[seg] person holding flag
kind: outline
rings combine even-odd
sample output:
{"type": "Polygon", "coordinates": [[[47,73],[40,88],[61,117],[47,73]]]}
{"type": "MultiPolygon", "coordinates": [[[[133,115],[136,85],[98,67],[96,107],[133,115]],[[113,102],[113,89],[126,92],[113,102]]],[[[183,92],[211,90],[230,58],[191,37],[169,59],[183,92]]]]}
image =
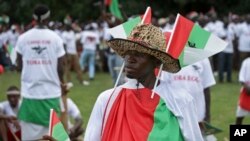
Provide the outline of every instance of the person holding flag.
{"type": "Polygon", "coordinates": [[[155,95],[151,99],[151,95],[156,79],[154,70],[162,64],[164,70],[172,73],[176,73],[181,69],[180,67],[179,60],[174,58],[165,52],[166,48],[166,44],[165,37],[160,28],[154,26],[150,24],[138,24],[132,31],[127,39],[115,38],[107,42],[114,51],[125,59],[125,73],[128,78],[128,82],[115,88],[102,92],[96,102],[90,117],[86,130],[84,141],[114,141],[151,140],[192,141],[202,141],[203,139],[199,127],[193,100],[191,96],[187,92],[182,89],[174,89],[174,85],[168,85],[169,82],[159,81],[154,91],[155,95]]]}

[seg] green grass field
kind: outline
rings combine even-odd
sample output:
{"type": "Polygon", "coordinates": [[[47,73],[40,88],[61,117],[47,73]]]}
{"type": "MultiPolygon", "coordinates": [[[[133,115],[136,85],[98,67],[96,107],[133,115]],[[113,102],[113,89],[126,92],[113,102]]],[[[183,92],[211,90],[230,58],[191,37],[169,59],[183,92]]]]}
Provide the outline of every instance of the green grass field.
{"type": "MultiPolygon", "coordinates": [[[[225,83],[217,84],[212,87],[211,91],[212,95],[211,106],[211,123],[215,126],[221,128],[224,132],[216,134],[218,141],[223,141],[229,138],[229,125],[234,124],[235,120],[235,111],[237,106],[237,102],[239,94],[240,85],[237,81],[237,75],[235,72],[233,80],[233,83],[225,83]]],[[[84,119],[84,127],[86,127],[87,122],[89,118],[92,108],[97,97],[102,91],[112,87],[112,81],[110,75],[107,73],[97,73],[95,80],[91,82],[90,86],[84,86],[79,84],[76,79],[73,80],[74,86],[69,93],[68,96],[72,98],[78,106],[81,112],[84,119]]],[[[0,76],[0,101],[6,100],[5,93],[6,89],[11,85],[16,85],[20,87],[20,74],[15,72],[7,72],[0,76]]],[[[243,123],[250,123],[249,117],[243,123]]],[[[76,74],[72,74],[72,78],[76,78],[76,74]]],[[[87,78],[87,75],[84,76],[87,78]]]]}

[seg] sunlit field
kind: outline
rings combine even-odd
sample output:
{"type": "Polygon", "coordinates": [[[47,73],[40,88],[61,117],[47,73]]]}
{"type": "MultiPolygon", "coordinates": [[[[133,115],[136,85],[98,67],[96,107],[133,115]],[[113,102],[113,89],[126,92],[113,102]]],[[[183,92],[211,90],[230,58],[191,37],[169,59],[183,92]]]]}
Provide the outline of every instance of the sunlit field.
{"type": "MultiPolygon", "coordinates": [[[[218,141],[223,141],[229,139],[229,125],[234,124],[235,120],[235,112],[237,105],[237,101],[238,99],[240,86],[237,80],[237,74],[235,71],[233,81],[232,83],[219,83],[211,89],[212,96],[211,107],[211,123],[215,126],[221,128],[224,132],[216,134],[218,141]]],[[[86,127],[87,122],[89,118],[92,108],[97,97],[102,91],[112,87],[112,81],[110,75],[107,73],[97,73],[95,78],[96,79],[90,82],[90,86],[84,86],[78,83],[77,78],[76,80],[76,75],[72,73],[72,75],[74,86],[70,91],[68,95],[78,106],[81,112],[84,119],[84,127],[86,127]]],[[[6,100],[5,90],[11,85],[16,85],[20,87],[20,74],[15,72],[6,72],[0,76],[0,101],[6,100]]],[[[249,118],[244,119],[244,123],[249,124],[250,122],[249,118]]],[[[87,78],[87,76],[85,73],[84,77],[87,78]]]]}

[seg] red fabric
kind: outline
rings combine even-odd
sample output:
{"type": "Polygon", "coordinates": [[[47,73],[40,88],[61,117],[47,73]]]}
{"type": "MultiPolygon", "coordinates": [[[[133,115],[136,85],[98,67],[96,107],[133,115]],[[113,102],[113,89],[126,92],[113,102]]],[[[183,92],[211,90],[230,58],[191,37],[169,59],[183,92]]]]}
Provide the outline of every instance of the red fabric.
{"type": "Polygon", "coordinates": [[[170,45],[168,51],[169,54],[176,59],[179,57],[182,51],[186,44],[192,29],[194,24],[193,22],[187,19],[180,15],[179,14],[179,18],[177,18],[175,24],[175,28],[172,33],[172,38],[170,42],[170,45]]]}
{"type": "Polygon", "coordinates": [[[250,111],[250,95],[247,94],[245,89],[243,88],[240,95],[239,102],[240,107],[246,110],[250,111]]]}
{"type": "Polygon", "coordinates": [[[171,32],[164,32],[165,39],[166,41],[166,45],[168,45],[171,34],[171,32]]]}
{"type": "Polygon", "coordinates": [[[112,3],[112,0],[105,0],[104,3],[107,7],[108,6],[112,3]]]}
{"type": "Polygon", "coordinates": [[[146,16],[144,21],[143,24],[150,24],[151,23],[152,11],[151,11],[151,8],[149,8],[148,12],[146,11],[143,15],[141,15],[141,18],[143,20],[143,17],[146,16]],[[146,12],[147,12],[147,13],[146,12]]]}
{"type": "Polygon", "coordinates": [[[51,117],[50,122],[50,128],[49,126],[50,130],[50,135],[52,135],[52,131],[54,126],[58,123],[60,122],[59,118],[58,118],[56,113],[53,109],[51,113],[53,115],[49,115],[51,116],[50,119],[51,117]]]}
{"type": "MultiPolygon", "coordinates": [[[[16,141],[15,137],[12,135],[13,133],[12,134],[9,128],[7,128],[7,137],[8,141],[16,141]]],[[[17,130],[19,131],[15,132],[16,137],[21,140],[21,130],[17,130]]]]}
{"type": "Polygon", "coordinates": [[[155,95],[153,100],[150,98],[152,91],[146,88],[135,90],[129,89],[122,89],[115,102],[114,102],[108,117],[104,130],[102,137],[102,141],[132,141],[147,140],[149,134],[153,127],[154,121],[154,113],[157,106],[159,102],[160,98],[158,95],[155,95]]]}

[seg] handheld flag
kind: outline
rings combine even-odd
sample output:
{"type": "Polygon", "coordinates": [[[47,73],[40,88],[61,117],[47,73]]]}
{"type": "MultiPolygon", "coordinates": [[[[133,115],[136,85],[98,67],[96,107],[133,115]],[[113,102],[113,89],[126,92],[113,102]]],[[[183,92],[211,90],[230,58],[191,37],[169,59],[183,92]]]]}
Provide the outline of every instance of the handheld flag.
{"type": "Polygon", "coordinates": [[[149,6],[146,11],[144,15],[143,16],[139,16],[129,20],[126,22],[115,27],[109,29],[109,33],[115,38],[118,38],[127,39],[127,38],[131,32],[134,27],[140,23],[151,23],[151,9],[149,6]]]}
{"type": "Polygon", "coordinates": [[[123,19],[119,6],[119,4],[118,0],[106,0],[104,1],[105,5],[109,6],[109,9],[112,14],[119,19],[123,20],[121,19],[123,19]]]}
{"type": "Polygon", "coordinates": [[[177,59],[179,59],[181,67],[183,67],[194,63],[209,57],[223,50],[224,50],[227,45],[227,43],[223,40],[209,32],[205,30],[197,24],[196,24],[189,20],[178,14],[176,19],[174,28],[172,34],[171,34],[169,43],[167,47],[167,53],[168,53],[173,57],[177,59]]]}
{"type": "Polygon", "coordinates": [[[49,135],[53,137],[55,139],[59,141],[70,141],[69,137],[63,126],[63,125],[57,116],[56,112],[52,109],[50,111],[50,118],[49,131],[49,135]]]}

